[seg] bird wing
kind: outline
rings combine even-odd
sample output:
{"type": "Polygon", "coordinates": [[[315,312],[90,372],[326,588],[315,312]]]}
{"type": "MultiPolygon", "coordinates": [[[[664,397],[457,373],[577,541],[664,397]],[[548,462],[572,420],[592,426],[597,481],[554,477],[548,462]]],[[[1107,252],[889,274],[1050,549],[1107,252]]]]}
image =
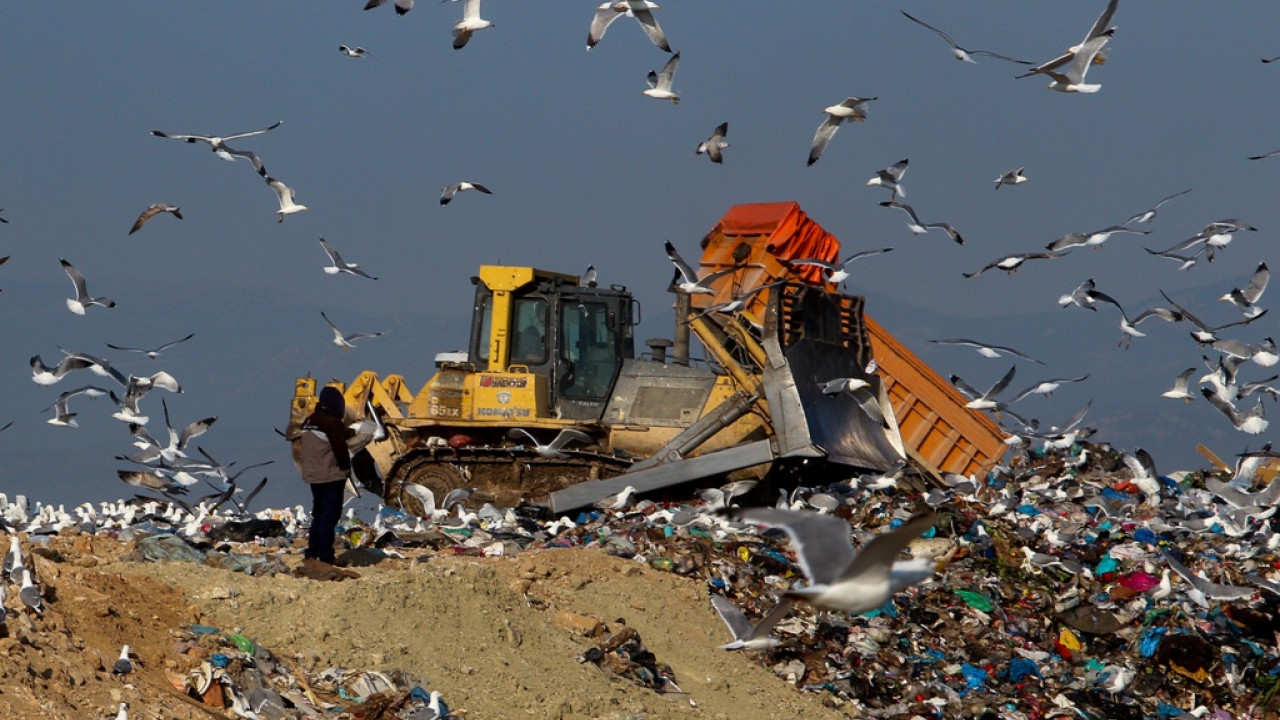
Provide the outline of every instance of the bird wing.
{"type": "Polygon", "coordinates": [[[1085,38],[1086,41],[1097,38],[1105,33],[1117,8],[1119,0],[1110,0],[1107,6],[1094,23],[1085,38]]]}
{"type": "Polygon", "coordinates": [[[151,205],[139,215],[128,234],[133,234],[139,230],[146,222],[157,214],[163,211],[162,207],[155,205],[151,205]]]}
{"type": "Polygon", "coordinates": [[[242,151],[233,149],[224,145],[223,150],[227,153],[233,156],[242,157],[250,160],[256,171],[261,175],[265,176],[266,172],[265,167],[258,155],[250,151],[242,151]]]}
{"type": "Polygon", "coordinates": [[[551,449],[558,452],[571,442],[576,442],[584,444],[590,444],[595,442],[594,438],[582,431],[575,428],[565,428],[560,431],[550,444],[551,449]]]}
{"type": "MultiPolygon", "coordinates": [[[[866,257],[892,252],[895,248],[889,247],[858,252],[851,255],[841,261],[839,266],[842,268],[856,260],[866,257]]],[[[831,269],[835,269],[833,266],[831,269]]]]}
{"type": "Polygon", "coordinates": [[[336,338],[343,339],[343,335],[336,325],[331,321],[323,311],[321,311],[322,317],[325,321],[331,328],[334,333],[336,338]]]}
{"type": "Polygon", "coordinates": [[[154,130],[149,132],[154,136],[165,138],[185,140],[189,142],[203,141],[212,143],[212,137],[203,135],[175,134],[167,133],[158,130],[154,130]]]}
{"type": "Polygon", "coordinates": [[[664,33],[650,9],[646,8],[633,8],[632,14],[640,24],[642,29],[654,45],[667,52],[673,52],[666,38],[664,33]]]}
{"type": "Polygon", "coordinates": [[[711,594],[711,602],[720,618],[727,626],[735,640],[746,640],[751,631],[750,623],[745,614],[723,595],[711,594]]]}
{"type": "Polygon", "coordinates": [[[177,447],[181,449],[185,448],[188,442],[196,437],[205,433],[216,420],[216,417],[210,417],[189,424],[183,429],[179,437],[177,447]]]}
{"type": "Polygon", "coordinates": [[[839,267],[838,265],[814,258],[803,258],[788,261],[788,264],[793,265],[804,265],[817,266],[833,272],[835,270],[839,267]]]}
{"type": "Polygon", "coordinates": [[[1247,287],[1241,291],[1250,304],[1256,303],[1265,290],[1269,281],[1269,271],[1265,261],[1259,265],[1247,287]]]}
{"type": "Polygon", "coordinates": [[[1043,362],[1013,348],[1004,346],[993,345],[989,347],[1025,360],[1039,364],[1044,364],[1043,362]]]}
{"type": "Polygon", "coordinates": [[[1016,371],[1016,365],[1011,365],[1011,369],[982,396],[988,399],[993,398],[1003,392],[1014,376],[1016,371]]]}
{"type": "Polygon", "coordinates": [[[834,116],[828,115],[817,129],[814,136],[808,161],[808,165],[814,164],[821,156],[832,137],[841,124],[842,119],[834,116]]]}
{"type": "Polygon", "coordinates": [[[587,43],[587,50],[591,49],[601,41],[609,26],[624,14],[615,9],[613,2],[606,2],[597,8],[590,25],[587,43]]]}
{"type": "Polygon", "coordinates": [[[907,214],[915,225],[921,225],[921,222],[912,206],[908,204],[895,201],[883,201],[878,204],[884,207],[900,209],[907,214]]]}
{"type": "Polygon", "coordinates": [[[265,133],[278,127],[282,124],[283,121],[277,121],[277,122],[265,128],[231,135],[223,137],[224,141],[253,136],[265,133]]]}
{"type": "Polygon", "coordinates": [[[949,35],[939,29],[924,22],[906,12],[907,11],[900,10],[901,13],[910,20],[933,31],[949,43],[952,47],[963,50],[949,35]]]}
{"type": "Polygon", "coordinates": [[[335,266],[344,267],[345,265],[339,253],[322,237],[318,239],[319,241],[330,260],[335,266]]]}
{"type": "Polygon", "coordinates": [[[78,298],[88,298],[85,277],[74,266],[64,259],[59,260],[66,273],[72,281],[78,298]]]}
{"type": "Polygon", "coordinates": [[[925,513],[914,517],[888,532],[877,535],[865,544],[840,575],[838,579],[855,578],[867,574],[888,576],[889,572],[902,550],[906,548],[911,541],[919,537],[933,526],[937,516],[925,513]]]}
{"type": "Polygon", "coordinates": [[[979,398],[982,394],[957,375],[950,375],[949,380],[954,387],[971,400],[979,398]]]}
{"type": "Polygon", "coordinates": [[[680,60],[680,52],[675,52],[658,74],[657,87],[660,89],[669,91],[671,88],[675,72],[680,60]]]}
{"type": "Polygon", "coordinates": [[[665,243],[666,252],[669,258],[683,278],[685,282],[692,283],[698,282],[697,274],[680,255],[672,243],[668,239],[665,243]]]}
{"type": "Polygon", "coordinates": [[[811,512],[772,508],[749,508],[732,512],[732,516],[743,521],[779,527],[784,530],[793,543],[798,561],[804,574],[812,584],[828,584],[838,579],[854,559],[854,552],[848,540],[850,526],[846,521],[836,516],[811,512]]]}

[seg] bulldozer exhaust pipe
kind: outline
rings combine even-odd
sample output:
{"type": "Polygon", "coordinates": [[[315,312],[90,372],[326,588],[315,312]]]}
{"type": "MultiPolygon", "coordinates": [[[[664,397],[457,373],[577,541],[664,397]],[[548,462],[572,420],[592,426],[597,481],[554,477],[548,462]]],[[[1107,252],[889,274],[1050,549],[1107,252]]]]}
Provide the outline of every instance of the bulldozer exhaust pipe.
{"type": "Polygon", "coordinates": [[[691,296],[687,293],[677,291],[674,311],[675,323],[672,352],[672,363],[676,365],[690,366],[690,333],[689,320],[691,313],[691,296]]]}

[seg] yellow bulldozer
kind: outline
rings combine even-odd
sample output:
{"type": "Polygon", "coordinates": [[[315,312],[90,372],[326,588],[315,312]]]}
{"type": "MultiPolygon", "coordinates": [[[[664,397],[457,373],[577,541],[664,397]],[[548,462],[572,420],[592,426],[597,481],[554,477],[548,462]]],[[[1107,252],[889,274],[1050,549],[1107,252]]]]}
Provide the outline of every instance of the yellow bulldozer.
{"type": "MultiPolygon", "coordinates": [[[[640,306],[624,286],[601,287],[579,276],[526,267],[480,266],[467,351],[437,355],[434,375],[415,393],[402,375],[363,372],[349,384],[332,383],[343,392],[355,420],[373,420],[381,431],[353,458],[356,475],[389,505],[421,513],[419,484],[441,499],[451,489],[467,487],[497,504],[539,503],[558,513],[575,510],[630,486],[643,493],[690,482],[745,476],[814,484],[907,465],[926,475],[982,472],[1001,457],[1003,433],[985,416],[964,408],[965,398],[865,315],[862,297],[846,295],[825,280],[820,267],[790,262],[807,257],[835,262],[841,244],[793,203],[735,205],[702,241],[701,277],[716,274],[706,293],[676,292],[674,336],[647,341],[648,350],[637,355],[634,334],[640,306]],[[823,391],[833,379],[860,379],[881,411],[861,405],[855,393],[823,391]],[[706,355],[693,358],[691,336],[695,337],[706,355]]],[[[318,388],[314,378],[296,380],[288,436],[314,408],[318,388]]]]}

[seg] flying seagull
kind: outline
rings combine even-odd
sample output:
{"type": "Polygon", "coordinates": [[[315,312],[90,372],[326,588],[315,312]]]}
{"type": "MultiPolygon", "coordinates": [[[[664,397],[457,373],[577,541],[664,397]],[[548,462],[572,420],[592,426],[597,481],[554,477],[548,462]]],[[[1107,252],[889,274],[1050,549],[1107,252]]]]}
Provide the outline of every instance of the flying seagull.
{"type": "Polygon", "coordinates": [[[931,223],[922,223],[912,206],[892,200],[878,203],[883,207],[899,209],[906,213],[909,217],[908,228],[913,234],[920,234],[927,233],[929,229],[936,228],[942,229],[956,244],[964,244],[963,238],[951,224],[943,222],[931,223]]]}
{"type": "Polygon", "coordinates": [[[905,158],[890,166],[880,170],[866,182],[864,186],[879,186],[891,190],[891,201],[900,196],[906,198],[905,187],[901,185],[901,178],[908,169],[909,159],[905,158]]]}
{"type": "Polygon", "coordinates": [[[1033,394],[1037,394],[1049,396],[1063,384],[1083,382],[1089,378],[1089,374],[1075,378],[1058,378],[1041,381],[1036,384],[1021,391],[1009,400],[1007,404],[1013,404],[1033,394]]]}
{"type": "Polygon", "coordinates": [[[158,137],[183,140],[189,143],[205,142],[209,144],[213,152],[221,158],[228,161],[234,161],[236,157],[243,157],[249,159],[259,173],[265,175],[265,169],[257,155],[251,152],[235,150],[227,145],[227,141],[263,134],[280,126],[283,121],[279,121],[267,128],[224,136],[201,135],[195,134],[176,134],[155,130],[151,131],[152,135],[158,137]]]}
{"type": "Polygon", "coordinates": [[[33,373],[33,381],[41,385],[52,385],[61,380],[64,375],[71,371],[90,367],[93,363],[87,359],[76,355],[68,355],[63,358],[56,367],[48,367],[42,361],[39,355],[31,357],[30,363],[33,373]]]}
{"type": "Polygon", "coordinates": [[[484,29],[494,27],[493,23],[480,17],[480,0],[465,0],[462,18],[453,25],[453,46],[455,50],[460,49],[466,45],[474,32],[484,29]]]}
{"type": "Polygon", "coordinates": [[[90,399],[109,394],[106,390],[89,385],[63,392],[51,405],[47,406],[44,410],[54,409],[55,416],[47,420],[48,423],[57,426],[75,428],[79,425],[75,420],[76,414],[69,411],[68,405],[70,398],[82,394],[88,395],[90,399]]]}
{"type": "Polygon", "coordinates": [[[1068,294],[1061,295],[1058,300],[1059,305],[1064,309],[1074,305],[1097,312],[1095,301],[1091,294],[1095,287],[1095,283],[1092,277],[1081,283],[1068,294]]]}
{"type": "Polygon", "coordinates": [[[361,269],[358,263],[349,263],[344,261],[339,253],[321,237],[319,241],[324,251],[330,259],[331,265],[323,269],[325,273],[333,275],[341,273],[347,273],[374,280],[378,279],[370,275],[361,269]]]}
{"type": "Polygon", "coordinates": [[[850,97],[836,105],[826,107],[823,111],[827,116],[815,132],[807,165],[811,166],[820,158],[826,147],[844,120],[851,119],[861,122],[866,120],[867,103],[877,100],[877,97],[864,98],[854,97],[850,97]]]}
{"type": "MultiPolygon", "coordinates": [[[[394,4],[396,15],[403,15],[407,13],[413,8],[414,0],[395,0],[394,4]]],[[[386,2],[386,0],[368,0],[363,10],[369,10],[380,6],[386,2]]]]}
{"type": "Polygon", "coordinates": [[[1266,262],[1261,262],[1257,268],[1246,288],[1235,288],[1218,299],[1222,301],[1229,302],[1239,308],[1246,319],[1253,319],[1264,311],[1256,304],[1265,290],[1269,282],[1269,271],[1266,262]]]}
{"type": "Polygon", "coordinates": [[[1188,404],[1190,404],[1192,397],[1188,389],[1188,383],[1190,376],[1194,373],[1195,367],[1187,369],[1175,377],[1174,384],[1171,389],[1161,393],[1162,397],[1184,400],[1188,404]]]}
{"type": "Polygon", "coordinates": [[[696,315],[689,319],[692,320],[714,312],[726,313],[727,314],[735,312],[739,310],[745,306],[748,299],[759,292],[769,289],[782,284],[787,280],[777,280],[777,281],[753,288],[725,302],[709,306],[696,315]]]}
{"type": "Polygon", "coordinates": [[[1127,348],[1132,338],[1145,337],[1146,334],[1138,330],[1137,326],[1142,322],[1152,317],[1157,317],[1167,322],[1177,322],[1183,319],[1181,312],[1157,306],[1144,311],[1131,320],[1122,306],[1112,297],[1100,291],[1090,291],[1090,296],[1096,301],[1106,302],[1113,305],[1120,311],[1122,318],[1120,327],[1124,335],[1120,341],[1127,348]]]}
{"type": "Polygon", "coordinates": [[[381,336],[382,332],[375,332],[355,333],[348,335],[344,335],[332,321],[327,316],[322,310],[321,312],[322,317],[331,328],[334,334],[334,338],[332,342],[345,350],[354,347],[353,341],[362,338],[371,338],[381,336]]]}
{"type": "Polygon", "coordinates": [[[732,642],[722,645],[717,649],[730,650],[765,650],[782,645],[780,641],[769,636],[774,626],[786,616],[795,601],[783,598],[758,624],[752,625],[744,613],[723,595],[711,594],[711,602],[716,612],[729,629],[734,638],[732,642]]]}
{"type": "Polygon", "coordinates": [[[803,599],[818,608],[855,614],[867,612],[884,606],[896,592],[928,579],[937,570],[934,560],[926,558],[898,562],[900,552],[933,525],[935,517],[928,514],[917,515],[891,531],[875,536],[856,553],[849,542],[850,526],[844,519],[827,514],[772,508],[751,508],[729,512],[730,516],[741,521],[781,527],[792,541],[800,567],[810,583],[804,587],[792,587],[783,597],[803,599]]]}
{"type": "Polygon", "coordinates": [[[1002,173],[995,181],[995,189],[997,190],[1003,185],[1014,185],[1021,184],[1029,179],[1022,174],[1025,167],[1020,167],[1002,173]]]}
{"type": "Polygon", "coordinates": [[[1115,31],[1115,27],[1107,28],[1118,5],[1118,0],[1110,0],[1107,6],[1096,20],[1083,40],[1058,57],[1034,68],[1019,77],[1026,77],[1034,74],[1041,73],[1049,75],[1053,80],[1047,87],[1062,92],[1075,92],[1088,93],[1097,92],[1101,85],[1084,83],[1084,79],[1090,66],[1096,62],[1101,64],[1104,60],[1100,53],[1115,31]],[[1067,63],[1071,63],[1065,74],[1056,70],[1067,63]]]}
{"type": "Polygon", "coordinates": [[[1045,363],[1013,348],[1004,346],[987,344],[967,339],[941,339],[939,340],[930,340],[929,342],[946,345],[959,345],[973,347],[981,356],[989,358],[998,358],[1005,354],[1039,364],[1045,363]]]}
{"type": "Polygon", "coordinates": [[[266,182],[276,194],[280,208],[277,212],[279,217],[278,222],[282,223],[287,215],[307,210],[308,206],[295,203],[295,190],[284,183],[270,176],[265,176],[266,182]]]}
{"type": "Polygon", "coordinates": [[[1159,208],[1168,201],[1191,192],[1191,187],[1186,190],[1172,194],[1162,199],[1150,208],[1134,215],[1124,222],[1124,224],[1141,223],[1150,224],[1156,215],[1159,208]]]}
{"type": "Polygon", "coordinates": [[[180,220],[183,219],[179,206],[162,203],[154,203],[141,213],[135,222],[128,234],[132,235],[140,229],[153,217],[160,213],[167,212],[172,214],[180,220]]]}
{"type": "Polygon", "coordinates": [[[697,273],[680,255],[672,243],[668,239],[663,243],[667,254],[676,269],[676,285],[679,291],[691,294],[712,294],[716,292],[709,286],[712,281],[739,268],[731,267],[711,273],[704,277],[698,278],[697,273]]]}
{"type": "Polygon", "coordinates": [[[1120,225],[1114,225],[1089,233],[1070,233],[1048,244],[1045,248],[1051,251],[1060,251],[1083,246],[1092,246],[1099,249],[1114,233],[1128,233],[1144,235],[1152,233],[1150,231],[1136,230],[1120,225]]]}
{"type": "Polygon", "coordinates": [[[825,395],[837,395],[847,392],[853,397],[865,414],[882,427],[887,429],[889,425],[886,419],[884,411],[879,402],[879,397],[872,391],[870,383],[865,380],[858,378],[841,377],[831,380],[818,382],[819,388],[825,395]]]}
{"type": "Polygon", "coordinates": [[[710,137],[707,140],[700,143],[695,150],[695,154],[706,154],[711,161],[715,163],[722,163],[722,149],[729,147],[729,143],[723,139],[727,136],[728,126],[728,122],[726,121],[717,126],[710,137]]]}
{"type": "Polygon", "coordinates": [[[989,270],[998,268],[1011,275],[1026,261],[1036,259],[1048,259],[1059,258],[1069,253],[1066,252],[1036,252],[1032,253],[1016,254],[1003,257],[989,263],[978,270],[971,273],[962,273],[967,278],[973,278],[989,270]]]}
{"type": "Polygon", "coordinates": [[[468,181],[459,181],[451,184],[443,188],[440,200],[440,205],[445,205],[449,203],[457,193],[469,190],[475,190],[485,194],[492,194],[492,191],[479,183],[468,181]]]}
{"type": "Polygon", "coordinates": [[[674,104],[679,104],[680,94],[672,90],[673,79],[680,60],[680,52],[675,52],[659,72],[650,71],[647,77],[648,89],[641,91],[644,95],[658,99],[668,100],[674,104]]]}
{"type": "Polygon", "coordinates": [[[985,392],[979,392],[961,378],[955,375],[949,377],[950,382],[965,395],[971,399],[964,406],[971,409],[994,409],[999,410],[1004,404],[995,400],[996,396],[1005,390],[1015,373],[1017,364],[1011,366],[1010,370],[995,383],[985,392]]]}
{"type": "Polygon", "coordinates": [[[1174,260],[1180,263],[1178,270],[1185,271],[1197,264],[1198,258],[1208,250],[1207,246],[1202,246],[1193,254],[1189,256],[1178,254],[1174,251],[1158,251],[1144,247],[1144,250],[1150,254],[1174,260]]]}
{"type": "Polygon", "coordinates": [[[837,285],[849,277],[847,268],[849,264],[861,258],[883,254],[894,251],[892,247],[858,252],[848,256],[837,263],[832,263],[814,258],[802,258],[789,261],[789,265],[807,265],[822,267],[825,282],[837,285]]]}
{"type": "Polygon", "coordinates": [[[590,26],[587,42],[588,52],[599,43],[612,23],[621,17],[627,16],[635,18],[645,33],[655,46],[669,53],[672,49],[652,12],[654,10],[660,9],[659,5],[648,0],[612,0],[601,4],[597,7],[590,26]]]}
{"type": "Polygon", "coordinates": [[[353,48],[345,45],[340,45],[339,48],[340,52],[351,58],[364,58],[368,51],[362,47],[357,46],[353,48]]]}
{"type": "Polygon", "coordinates": [[[998,53],[982,50],[972,50],[961,47],[947,34],[941,30],[926,23],[916,18],[905,11],[899,10],[906,18],[936,33],[951,45],[953,55],[957,61],[976,64],[971,56],[975,55],[991,57],[1022,65],[1031,65],[1031,62],[1012,58],[998,53]]]}
{"type": "Polygon", "coordinates": [[[1246,411],[1240,411],[1235,406],[1219,397],[1211,388],[1202,387],[1201,392],[1209,403],[1216,409],[1226,415],[1236,429],[1249,434],[1259,434],[1265,431],[1270,422],[1265,418],[1261,395],[1257,400],[1254,407],[1246,411]]]}
{"type": "Polygon", "coordinates": [[[564,451],[564,447],[572,442],[588,445],[596,442],[591,436],[580,430],[573,428],[563,428],[550,443],[540,443],[530,432],[522,428],[516,427],[507,432],[510,439],[527,439],[535,453],[544,458],[563,458],[569,456],[564,451]]]}
{"type": "Polygon", "coordinates": [[[189,340],[194,337],[194,332],[184,337],[174,341],[166,343],[154,348],[138,348],[117,346],[110,343],[105,343],[109,348],[121,351],[132,352],[138,352],[146,354],[150,359],[154,360],[163,351],[169,348],[189,340]]]}
{"type": "Polygon", "coordinates": [[[92,297],[88,295],[85,278],[77,269],[64,259],[59,259],[64,270],[71,280],[75,289],[76,298],[66,298],[66,305],[71,312],[78,315],[84,315],[87,307],[95,305],[110,308],[115,306],[115,302],[108,297],[92,297]]]}

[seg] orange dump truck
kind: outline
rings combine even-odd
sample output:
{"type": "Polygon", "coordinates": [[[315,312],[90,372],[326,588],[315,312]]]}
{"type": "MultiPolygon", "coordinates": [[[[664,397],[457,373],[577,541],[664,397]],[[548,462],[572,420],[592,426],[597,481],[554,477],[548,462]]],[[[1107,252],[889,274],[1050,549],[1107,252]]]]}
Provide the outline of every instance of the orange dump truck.
{"type": "MultiPolygon", "coordinates": [[[[675,338],[649,340],[649,353],[636,353],[633,331],[639,315],[637,303],[624,286],[599,287],[578,276],[526,267],[482,266],[477,276],[470,343],[466,351],[437,355],[435,372],[416,393],[403,376],[363,372],[349,384],[337,383],[358,419],[374,419],[380,431],[355,458],[356,473],[390,505],[419,512],[423,488],[439,497],[455,487],[477,487],[479,496],[509,505],[522,500],[544,503],[555,512],[571,511],[631,485],[642,493],[677,484],[746,476],[813,483],[910,464],[926,473],[982,473],[1001,456],[1003,434],[987,417],[967,409],[958,393],[863,313],[864,300],[825,282],[821,267],[789,263],[802,258],[837,261],[841,244],[793,203],[735,205],[703,240],[699,272],[712,293],[676,293],[675,338]],[[857,391],[830,392],[836,380],[854,380],[857,391]],[[693,358],[691,337],[696,337],[704,353],[693,358]]],[[[316,404],[316,381],[299,377],[291,407],[291,432],[316,404]]]]}

